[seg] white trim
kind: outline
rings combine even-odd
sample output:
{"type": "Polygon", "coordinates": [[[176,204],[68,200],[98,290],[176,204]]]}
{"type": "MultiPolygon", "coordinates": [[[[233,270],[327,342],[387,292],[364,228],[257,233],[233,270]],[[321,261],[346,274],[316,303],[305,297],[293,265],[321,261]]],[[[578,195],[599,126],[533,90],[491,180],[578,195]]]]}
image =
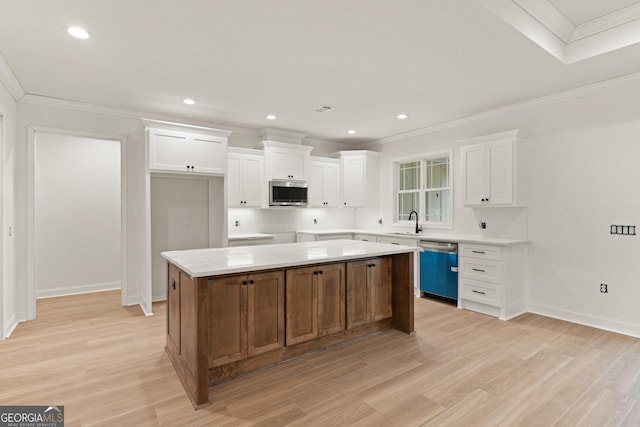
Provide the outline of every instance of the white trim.
{"type": "Polygon", "coordinates": [[[570,41],[576,26],[553,5],[547,0],[512,0],[519,6],[558,37],[566,44],[570,41]]]}
{"type": "Polygon", "coordinates": [[[35,145],[37,132],[58,134],[115,141],[119,143],[121,152],[121,160],[125,157],[125,161],[120,163],[121,175],[121,220],[120,224],[121,230],[121,267],[120,286],[122,294],[121,302],[125,305],[128,285],[127,276],[126,247],[127,243],[126,200],[127,177],[126,170],[126,140],[123,136],[117,135],[38,126],[29,125],[27,129],[28,133],[27,144],[27,262],[27,307],[24,320],[34,320],[36,313],[35,266],[35,173],[36,156],[35,145]]]}
{"type": "Polygon", "coordinates": [[[623,25],[635,20],[640,19],[640,3],[636,3],[624,8],[576,26],[569,42],[573,42],[596,34],[601,32],[606,31],[618,26],[623,25]]]}
{"type": "Polygon", "coordinates": [[[20,101],[26,94],[23,88],[19,82],[9,66],[0,53],[0,81],[7,89],[12,96],[16,101],[20,101]]]}
{"type": "Polygon", "coordinates": [[[386,144],[419,136],[438,132],[468,125],[511,114],[513,114],[545,107],[626,87],[640,84],[640,72],[636,72],[628,75],[600,82],[526,101],[464,117],[399,134],[373,141],[367,145],[374,143],[386,144]]]}
{"type": "Polygon", "coordinates": [[[143,118],[150,120],[173,123],[178,119],[183,126],[200,126],[206,128],[210,128],[213,126],[218,129],[249,136],[260,137],[259,132],[255,130],[239,127],[232,125],[225,125],[191,119],[186,117],[172,116],[111,107],[63,99],[31,94],[25,94],[19,101],[23,104],[41,106],[106,115],[111,116],[139,120],[143,118]]]}
{"type": "Polygon", "coordinates": [[[495,14],[563,63],[569,64],[589,58],[640,42],[640,4],[635,4],[594,19],[588,22],[576,26],[569,20],[547,0],[482,0],[483,4],[495,14]]]}
{"type": "Polygon", "coordinates": [[[3,334],[1,338],[0,336],[0,340],[3,340],[9,338],[17,326],[19,322],[19,316],[17,311],[6,323],[4,328],[2,332],[3,334]]]}
{"type": "Polygon", "coordinates": [[[528,303],[528,312],[567,321],[600,329],[640,338],[640,325],[620,321],[601,317],[586,315],[569,311],[541,305],[528,303]]]}
{"type": "MultiPolygon", "coordinates": [[[[455,205],[454,200],[454,153],[453,149],[445,149],[437,151],[429,152],[417,155],[407,156],[390,160],[393,171],[392,200],[393,200],[392,219],[392,226],[397,227],[406,227],[411,226],[415,227],[414,221],[397,221],[398,211],[397,196],[399,192],[398,188],[399,166],[401,163],[414,162],[419,161],[421,165],[420,168],[422,174],[425,168],[425,161],[438,158],[438,157],[447,156],[449,160],[449,194],[450,222],[439,222],[419,221],[419,225],[432,229],[453,229],[454,225],[454,209],[455,205]]],[[[423,181],[418,189],[419,197],[419,211],[424,202],[424,187],[422,189],[423,181]]],[[[510,134],[515,131],[508,131],[503,134],[510,134]]],[[[423,176],[420,180],[424,180],[423,176]]]]}
{"type": "Polygon", "coordinates": [[[36,298],[38,299],[51,298],[56,297],[90,293],[117,290],[122,288],[122,282],[106,282],[104,283],[96,283],[64,288],[58,288],[42,290],[36,290],[36,298]]]}

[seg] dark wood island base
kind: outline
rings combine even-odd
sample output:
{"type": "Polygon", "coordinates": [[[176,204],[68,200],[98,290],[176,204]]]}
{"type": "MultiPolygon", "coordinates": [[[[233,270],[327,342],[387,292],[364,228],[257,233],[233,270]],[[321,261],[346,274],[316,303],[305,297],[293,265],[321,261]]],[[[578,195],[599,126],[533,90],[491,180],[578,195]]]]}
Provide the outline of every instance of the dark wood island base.
{"type": "Polygon", "coordinates": [[[239,375],[311,352],[391,328],[410,334],[414,331],[414,251],[396,254],[363,258],[355,257],[342,261],[194,278],[173,264],[168,265],[167,326],[166,351],[195,409],[209,405],[209,387],[239,375]]]}

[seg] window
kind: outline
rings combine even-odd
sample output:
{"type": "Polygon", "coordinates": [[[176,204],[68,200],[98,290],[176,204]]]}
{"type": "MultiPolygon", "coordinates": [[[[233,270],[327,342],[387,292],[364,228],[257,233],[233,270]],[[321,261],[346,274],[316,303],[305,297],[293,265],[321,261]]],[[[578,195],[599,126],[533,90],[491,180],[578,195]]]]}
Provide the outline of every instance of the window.
{"type": "Polygon", "coordinates": [[[396,162],[396,222],[409,221],[410,211],[416,211],[420,222],[428,226],[451,226],[452,222],[451,210],[451,153],[440,154],[436,155],[428,155],[418,159],[396,162]]]}

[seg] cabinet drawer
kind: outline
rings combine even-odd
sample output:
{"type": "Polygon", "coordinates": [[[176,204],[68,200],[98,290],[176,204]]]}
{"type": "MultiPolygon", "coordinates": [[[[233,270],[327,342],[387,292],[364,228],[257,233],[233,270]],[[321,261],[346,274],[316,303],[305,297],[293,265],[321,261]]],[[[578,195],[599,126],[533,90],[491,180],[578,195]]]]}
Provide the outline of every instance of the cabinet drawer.
{"type": "Polygon", "coordinates": [[[490,245],[468,244],[461,244],[459,250],[459,256],[464,257],[468,257],[481,259],[494,260],[498,261],[502,260],[502,251],[501,247],[497,246],[490,245]]]}
{"type": "Polygon", "coordinates": [[[502,296],[502,286],[487,282],[478,281],[466,278],[460,278],[460,288],[461,294],[460,298],[471,300],[494,306],[501,306],[502,296]]]}
{"type": "Polygon", "coordinates": [[[466,277],[503,284],[503,266],[502,262],[488,260],[484,260],[464,257],[460,257],[459,262],[459,274],[466,277]]]}

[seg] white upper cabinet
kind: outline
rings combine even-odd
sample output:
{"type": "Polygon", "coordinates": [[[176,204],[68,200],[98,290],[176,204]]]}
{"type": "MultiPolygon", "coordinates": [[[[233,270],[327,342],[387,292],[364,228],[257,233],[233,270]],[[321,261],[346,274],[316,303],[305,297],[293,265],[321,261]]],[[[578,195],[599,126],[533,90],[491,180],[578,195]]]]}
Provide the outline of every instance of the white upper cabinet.
{"type": "Polygon", "coordinates": [[[172,126],[171,130],[151,128],[147,129],[149,149],[149,171],[179,173],[212,174],[218,175],[226,173],[227,155],[227,137],[230,132],[213,130],[217,135],[212,135],[196,132],[186,126],[184,130],[175,130],[176,126],[172,126]]]}
{"type": "Polygon", "coordinates": [[[340,154],[342,175],[342,203],[344,207],[353,207],[357,208],[368,207],[377,207],[378,199],[379,159],[380,153],[364,150],[355,150],[353,151],[342,151],[337,154],[340,154]]]}
{"type": "Polygon", "coordinates": [[[273,180],[277,179],[288,180],[296,180],[305,181],[309,179],[310,156],[310,152],[313,148],[308,146],[270,141],[263,141],[265,157],[265,163],[267,180],[273,180]]]}
{"type": "Polygon", "coordinates": [[[227,199],[228,207],[263,207],[263,196],[266,186],[263,180],[263,153],[256,150],[252,150],[229,147],[227,167],[227,199]]]}
{"type": "Polygon", "coordinates": [[[461,148],[464,179],[464,205],[469,206],[522,206],[524,202],[522,148],[524,136],[522,131],[511,131],[467,141],[472,143],[461,148]]]}
{"type": "Polygon", "coordinates": [[[308,185],[308,204],[312,207],[336,207],[340,206],[340,161],[336,159],[330,159],[312,158],[310,165],[310,175],[308,185]]]}

